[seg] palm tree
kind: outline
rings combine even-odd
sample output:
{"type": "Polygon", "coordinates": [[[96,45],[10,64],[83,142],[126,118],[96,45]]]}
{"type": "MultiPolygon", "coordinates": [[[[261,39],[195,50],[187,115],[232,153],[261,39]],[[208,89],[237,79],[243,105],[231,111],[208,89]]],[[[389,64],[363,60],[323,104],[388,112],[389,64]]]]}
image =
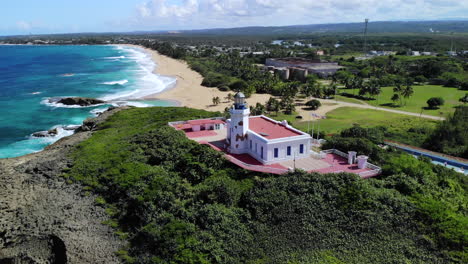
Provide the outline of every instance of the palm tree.
{"type": "Polygon", "coordinates": [[[217,95],[216,97],[214,97],[213,96],[212,101],[214,105],[218,105],[220,103],[220,99],[217,95]]]}
{"type": "Polygon", "coordinates": [[[395,93],[392,97],[391,100],[392,100],[394,104],[395,106],[395,104],[399,99],[400,101],[400,97],[399,94],[395,93]]]}
{"type": "Polygon", "coordinates": [[[468,103],[468,93],[466,93],[465,96],[460,98],[459,101],[463,103],[464,104],[468,103]]]}
{"type": "MultiPolygon", "coordinates": [[[[381,93],[381,87],[379,83],[378,79],[374,78],[371,78],[368,83],[368,92],[371,96],[375,98],[377,96],[381,93]]],[[[378,105],[378,101],[377,99],[377,103],[378,105]]]]}
{"type": "Polygon", "coordinates": [[[323,95],[323,85],[320,83],[316,83],[312,88],[312,96],[317,98],[321,98],[323,95]]]}
{"type": "MultiPolygon", "coordinates": [[[[405,85],[405,86],[401,92],[401,95],[406,99],[407,99],[413,95],[414,91],[413,87],[410,85],[409,84],[405,85]]],[[[406,105],[406,100],[405,103],[406,105]]]]}
{"type": "Polygon", "coordinates": [[[400,100],[400,107],[402,104],[402,96],[401,96],[404,89],[400,83],[397,83],[393,89],[394,93],[395,93],[394,96],[392,97],[392,101],[394,101],[393,99],[395,96],[396,95],[398,95],[398,99],[400,100]]]}
{"type": "Polygon", "coordinates": [[[230,93],[229,92],[225,98],[228,102],[231,102],[233,99],[234,98],[232,94],[230,93]]]}

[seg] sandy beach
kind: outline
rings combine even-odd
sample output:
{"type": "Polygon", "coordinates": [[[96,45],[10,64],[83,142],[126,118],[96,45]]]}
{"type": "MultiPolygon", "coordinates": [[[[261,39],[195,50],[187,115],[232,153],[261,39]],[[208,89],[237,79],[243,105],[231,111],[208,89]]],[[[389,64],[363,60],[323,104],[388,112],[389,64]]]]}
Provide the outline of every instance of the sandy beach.
{"type": "MultiPolygon", "coordinates": [[[[234,95],[234,91],[224,92],[220,91],[216,88],[205,87],[201,85],[203,78],[200,74],[190,69],[186,62],[168,57],[160,54],[156,51],[139,46],[131,45],[127,46],[142,48],[149,54],[150,54],[157,66],[155,70],[156,74],[175,77],[177,79],[177,83],[175,87],[163,91],[146,97],[143,99],[151,99],[174,100],[180,103],[181,106],[212,111],[218,111],[222,112],[227,107],[229,107],[233,104],[225,98],[230,94],[234,95]],[[213,105],[212,101],[213,97],[218,97],[221,99],[221,103],[217,105],[213,105]]],[[[267,94],[255,94],[247,99],[248,105],[254,105],[258,102],[264,104],[271,96],[267,94]]]]}

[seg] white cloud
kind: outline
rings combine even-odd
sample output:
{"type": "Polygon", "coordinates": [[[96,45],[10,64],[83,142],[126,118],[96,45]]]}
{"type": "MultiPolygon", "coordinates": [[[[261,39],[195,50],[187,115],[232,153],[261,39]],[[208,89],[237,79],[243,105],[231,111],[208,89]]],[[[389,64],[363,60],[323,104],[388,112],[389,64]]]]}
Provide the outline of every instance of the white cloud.
{"type": "Polygon", "coordinates": [[[137,6],[137,16],[133,19],[135,26],[156,29],[183,29],[221,27],[234,27],[252,25],[279,25],[348,22],[354,22],[369,18],[373,21],[380,20],[429,19],[457,17],[464,13],[468,14],[468,0],[287,0],[183,0],[176,2],[168,0],[148,0],[137,6]]]}

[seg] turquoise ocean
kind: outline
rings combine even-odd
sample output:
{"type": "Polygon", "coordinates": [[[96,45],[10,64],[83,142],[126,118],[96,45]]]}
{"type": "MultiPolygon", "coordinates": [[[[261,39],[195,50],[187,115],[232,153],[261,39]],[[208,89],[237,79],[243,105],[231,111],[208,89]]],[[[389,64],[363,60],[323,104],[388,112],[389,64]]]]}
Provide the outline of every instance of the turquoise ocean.
{"type": "Polygon", "coordinates": [[[143,49],[122,46],[17,46],[0,45],[0,158],[15,157],[39,151],[48,145],[65,136],[71,135],[74,131],[63,129],[63,127],[80,124],[85,119],[105,110],[112,105],[133,105],[138,107],[157,106],[172,106],[175,102],[165,101],[140,101],[141,97],[156,93],[175,85],[176,80],[170,77],[157,75],[152,72],[156,66],[149,55],[143,49]],[[106,100],[109,104],[90,107],[67,106],[48,102],[50,98],[70,96],[91,97],[106,100]],[[58,136],[38,138],[31,136],[35,132],[48,130],[58,128],[58,136]]]}

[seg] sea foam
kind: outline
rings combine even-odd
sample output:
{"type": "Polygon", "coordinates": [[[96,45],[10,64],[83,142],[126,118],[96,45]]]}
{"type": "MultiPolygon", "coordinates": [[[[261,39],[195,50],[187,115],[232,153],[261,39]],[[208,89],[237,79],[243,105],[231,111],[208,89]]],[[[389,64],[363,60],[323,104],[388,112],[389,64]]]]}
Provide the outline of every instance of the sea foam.
{"type": "Polygon", "coordinates": [[[116,93],[105,95],[99,98],[99,99],[107,101],[124,100],[133,100],[161,92],[164,90],[169,88],[176,84],[176,79],[171,77],[158,75],[154,73],[156,65],[149,54],[139,48],[117,46],[113,46],[118,50],[125,52],[127,56],[125,56],[126,59],[131,60],[137,63],[139,69],[136,73],[136,80],[134,85],[131,85],[136,89],[124,91],[116,93]]]}
{"type": "Polygon", "coordinates": [[[101,84],[108,85],[124,85],[129,82],[129,81],[125,79],[125,80],[114,81],[106,82],[101,83],[101,84]]]}

